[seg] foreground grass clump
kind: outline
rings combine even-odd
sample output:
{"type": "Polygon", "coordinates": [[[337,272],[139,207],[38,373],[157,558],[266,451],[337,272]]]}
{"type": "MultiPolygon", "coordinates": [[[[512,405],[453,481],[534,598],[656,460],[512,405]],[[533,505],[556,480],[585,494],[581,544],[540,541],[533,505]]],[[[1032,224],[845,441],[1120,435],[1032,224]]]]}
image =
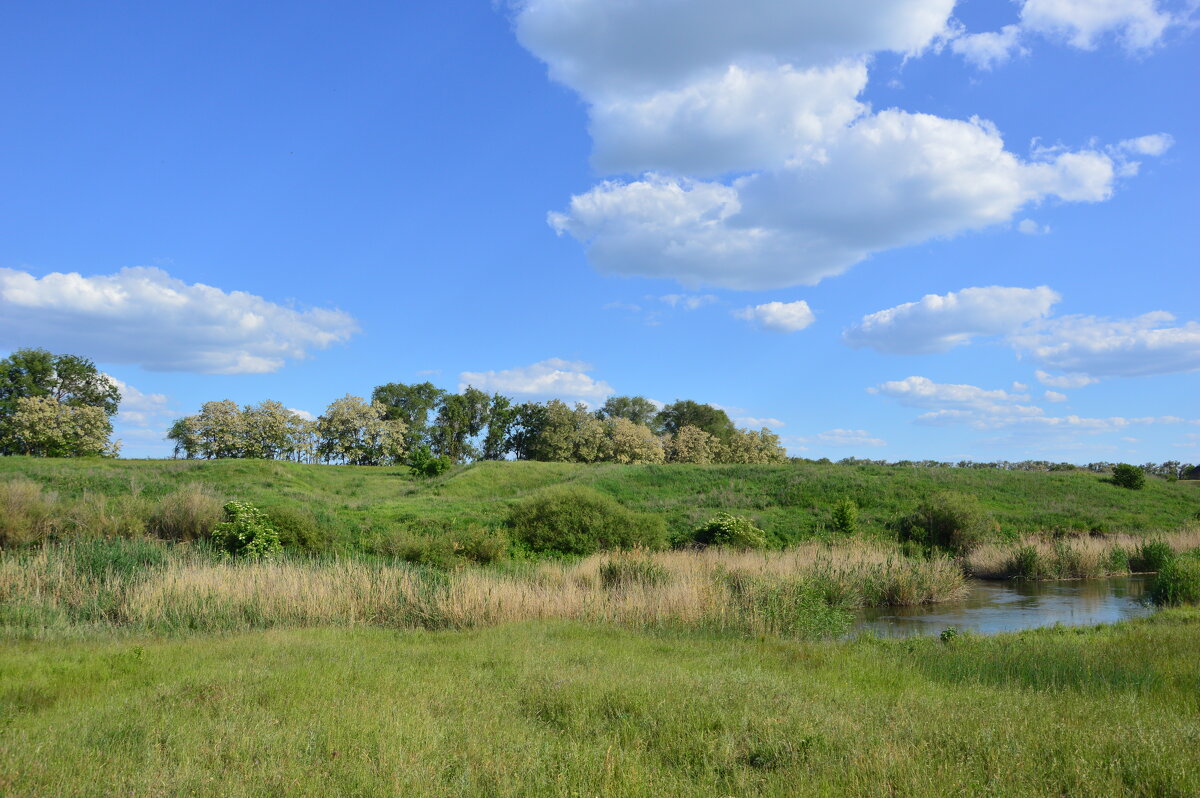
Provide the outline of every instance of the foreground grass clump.
{"type": "Polygon", "coordinates": [[[460,629],[539,619],[579,620],[639,628],[676,628],[803,637],[839,636],[849,628],[849,609],[865,606],[921,604],[957,598],[966,591],[962,571],[949,558],[907,559],[891,547],[851,542],[835,546],[812,544],[781,551],[750,552],[723,549],[599,554],[573,562],[508,563],[502,567],[441,570],[365,558],[238,560],[201,546],[170,546],[153,540],[117,540],[42,547],[0,555],[0,634],[10,637],[48,637],[118,630],[176,634],[193,630],[228,631],[285,626],[381,626],[397,628],[460,629]]]}
{"type": "Polygon", "coordinates": [[[1151,588],[1151,597],[1156,604],[1165,605],[1200,604],[1200,551],[1187,556],[1176,557],[1164,564],[1157,574],[1151,588]]]}
{"type": "Polygon", "coordinates": [[[1193,527],[1152,540],[1128,535],[1090,536],[1050,539],[1039,536],[1028,536],[1007,544],[985,544],[977,547],[963,557],[963,566],[971,575],[986,579],[1021,578],[1032,579],[1092,578],[1141,572],[1157,572],[1178,553],[1200,548],[1200,527],[1193,527]]]}
{"type": "Polygon", "coordinates": [[[0,650],[0,792],[12,796],[155,795],[738,796],[879,795],[1047,796],[1188,796],[1200,793],[1195,753],[1200,737],[1200,661],[1194,656],[1200,613],[1175,610],[1144,621],[1088,630],[1050,630],[997,637],[795,644],[707,635],[649,634],[573,624],[525,624],[468,632],[392,632],[384,630],[284,630],[184,639],[4,644],[0,650]]]}

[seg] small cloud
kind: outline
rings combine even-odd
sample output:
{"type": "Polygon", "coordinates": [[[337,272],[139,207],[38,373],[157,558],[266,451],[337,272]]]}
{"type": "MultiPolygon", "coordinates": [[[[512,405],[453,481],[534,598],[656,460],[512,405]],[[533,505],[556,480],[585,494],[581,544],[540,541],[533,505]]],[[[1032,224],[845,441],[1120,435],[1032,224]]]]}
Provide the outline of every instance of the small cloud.
{"type": "Polygon", "coordinates": [[[307,421],[315,421],[317,416],[305,410],[293,408],[288,408],[288,412],[289,412],[307,421]]]}
{"type": "Polygon", "coordinates": [[[811,441],[822,445],[841,447],[863,446],[878,447],[887,446],[886,441],[880,438],[872,436],[869,432],[859,429],[839,429],[830,430],[819,434],[811,441]]]}
{"type": "Polygon", "coordinates": [[[733,311],[735,317],[754,323],[765,329],[777,332],[795,332],[810,326],[815,320],[815,316],[806,301],[801,300],[789,303],[776,301],[733,311]]]}
{"type": "Polygon", "coordinates": [[[1068,397],[1064,394],[1050,390],[1044,392],[1043,396],[1046,401],[1059,403],[1068,401],[1068,397]]]}
{"type": "Polygon", "coordinates": [[[768,427],[772,429],[777,429],[785,426],[785,422],[779,419],[771,417],[766,417],[762,418],[749,416],[740,416],[733,419],[736,425],[743,428],[758,429],[764,427],[768,427]]]}
{"type": "Polygon", "coordinates": [[[700,295],[678,294],[670,294],[659,297],[660,301],[668,305],[673,308],[679,308],[690,311],[695,310],[700,308],[717,302],[718,298],[714,295],[708,294],[700,295]]]}
{"type": "Polygon", "coordinates": [[[1053,375],[1040,369],[1035,372],[1038,381],[1047,386],[1065,389],[1075,389],[1099,382],[1099,380],[1082,373],[1073,373],[1061,375],[1053,375]]]}
{"type": "Polygon", "coordinates": [[[1022,393],[1028,391],[1029,387],[1027,384],[1018,381],[1014,381],[1011,386],[1011,389],[1016,392],[1020,392],[1022,393]]]}
{"type": "Polygon", "coordinates": [[[435,376],[441,374],[441,369],[425,369],[415,372],[419,376],[435,376]]]}
{"type": "Polygon", "coordinates": [[[1040,225],[1032,219],[1027,218],[1020,221],[1017,226],[1017,230],[1022,234],[1033,235],[1048,234],[1051,229],[1048,225],[1040,225]]]}
{"type": "Polygon", "coordinates": [[[552,358],[527,366],[496,371],[476,372],[461,372],[460,377],[459,391],[471,386],[486,392],[583,400],[602,400],[615,392],[607,382],[595,379],[585,373],[593,369],[589,363],[552,358]]]}
{"type": "Polygon", "coordinates": [[[1119,143],[1118,147],[1122,150],[1139,155],[1156,157],[1162,155],[1173,146],[1174,140],[1171,135],[1164,133],[1158,133],[1124,140],[1119,143]]]}

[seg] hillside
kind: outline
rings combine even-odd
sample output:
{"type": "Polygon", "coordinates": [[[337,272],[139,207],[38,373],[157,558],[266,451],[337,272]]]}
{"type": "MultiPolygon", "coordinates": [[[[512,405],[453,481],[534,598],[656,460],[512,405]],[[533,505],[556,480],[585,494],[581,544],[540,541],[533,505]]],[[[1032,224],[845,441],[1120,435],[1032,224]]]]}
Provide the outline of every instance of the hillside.
{"type": "Polygon", "coordinates": [[[503,525],[511,503],[544,487],[567,482],[591,486],[635,510],[662,514],[672,532],[686,531],[719,510],[750,516],[778,542],[806,539],[823,533],[836,500],[847,495],[861,507],[860,526],[867,535],[886,535],[888,526],[931,492],[949,490],[975,495],[997,519],[1004,537],[1033,532],[1146,532],[1175,529],[1196,519],[1200,508],[1200,482],[1150,478],[1142,491],[1118,489],[1103,475],[1082,471],[1037,473],[974,469],[804,463],[780,465],[674,465],[638,466],[519,462],[486,462],[458,468],[432,480],[414,479],[405,468],[304,465],[274,461],[232,460],[203,461],[0,458],[0,480],[28,477],[67,502],[88,495],[118,502],[131,497],[150,503],[189,481],[207,484],[222,498],[247,500],[269,511],[283,507],[310,516],[333,548],[368,546],[399,534],[432,535],[503,525]]]}

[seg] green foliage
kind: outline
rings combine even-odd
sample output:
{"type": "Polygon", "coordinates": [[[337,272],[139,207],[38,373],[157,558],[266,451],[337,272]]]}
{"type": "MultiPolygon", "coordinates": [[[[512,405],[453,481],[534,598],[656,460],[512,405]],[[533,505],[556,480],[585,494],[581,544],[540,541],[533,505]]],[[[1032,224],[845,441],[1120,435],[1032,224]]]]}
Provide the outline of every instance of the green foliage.
{"type": "Polygon", "coordinates": [[[687,426],[698,428],[721,441],[725,441],[734,431],[735,427],[725,411],[708,404],[700,403],[690,400],[679,400],[665,406],[657,415],[656,420],[663,430],[673,435],[678,434],[680,430],[687,426]]]}
{"type": "Polygon", "coordinates": [[[173,490],[160,499],[149,520],[149,531],[161,538],[177,541],[190,541],[208,538],[218,523],[222,521],[224,508],[223,502],[212,488],[202,483],[188,482],[173,490]]]}
{"type": "Polygon", "coordinates": [[[112,429],[109,419],[118,409],[120,394],[116,384],[97,369],[92,361],[82,357],[66,354],[55,355],[44,349],[19,349],[0,361],[0,455],[35,454],[42,456],[91,456],[106,452],[112,429]],[[24,423],[20,423],[19,413],[24,416],[24,423]]]}
{"type": "Polygon", "coordinates": [[[532,552],[583,555],[609,549],[662,548],[665,540],[665,525],[661,517],[630,511],[611,498],[593,489],[579,486],[558,486],[541,491],[513,505],[508,520],[516,539],[532,552]]]}
{"type": "Polygon", "coordinates": [[[1160,605],[1200,604],[1200,559],[1193,557],[1176,557],[1163,565],[1156,575],[1150,591],[1152,600],[1160,605]]]}
{"type": "Polygon", "coordinates": [[[1028,579],[1040,579],[1049,575],[1048,569],[1038,549],[1034,546],[1027,545],[1019,548],[1013,556],[1013,561],[1010,571],[1013,577],[1028,579]]]}
{"type": "Polygon", "coordinates": [[[857,533],[859,510],[858,505],[851,499],[843,496],[834,506],[832,516],[832,528],[835,533],[849,536],[857,533]]]}
{"type": "Polygon", "coordinates": [[[747,517],[728,513],[718,513],[694,531],[692,538],[694,542],[703,545],[713,545],[744,549],[756,549],[766,547],[768,543],[765,533],[760,529],[747,517]]]}
{"type": "Polygon", "coordinates": [[[943,491],[927,498],[920,503],[915,511],[900,521],[901,540],[914,540],[920,543],[958,553],[965,552],[998,533],[998,525],[974,496],[952,492],[943,491]]]}
{"type": "Polygon", "coordinates": [[[405,436],[406,450],[413,451],[422,446],[430,446],[428,415],[437,406],[446,392],[429,382],[419,384],[388,383],[374,388],[371,399],[372,403],[380,403],[384,408],[384,419],[390,421],[400,420],[405,426],[405,436]]]}
{"type": "Polygon", "coordinates": [[[308,508],[289,505],[277,505],[263,508],[270,522],[278,534],[280,543],[284,548],[312,552],[324,551],[329,545],[328,536],[320,526],[312,512],[308,508]]]}
{"type": "Polygon", "coordinates": [[[1176,557],[1175,553],[1169,544],[1161,540],[1151,540],[1141,545],[1136,556],[1131,562],[1135,570],[1142,572],[1158,572],[1176,557]]]}
{"type": "Polygon", "coordinates": [[[600,409],[596,411],[596,416],[602,420],[607,420],[619,418],[625,419],[637,425],[649,427],[654,423],[654,418],[658,411],[655,405],[649,400],[641,396],[613,396],[608,398],[600,409]]]}
{"type": "Polygon", "coordinates": [[[1123,463],[1113,466],[1112,480],[1115,485],[1132,490],[1141,490],[1145,485],[1145,474],[1142,469],[1134,465],[1123,463]]]}
{"type": "Polygon", "coordinates": [[[232,501],[224,505],[225,520],[214,527],[212,537],[215,544],[230,555],[250,559],[271,557],[279,553],[281,546],[280,537],[267,515],[253,505],[247,502],[232,501]]]}
{"type": "Polygon", "coordinates": [[[654,587],[667,584],[670,580],[670,573],[665,567],[643,557],[631,556],[618,556],[605,561],[599,566],[599,575],[602,586],[609,589],[623,589],[631,587],[654,587]]]}
{"type": "Polygon", "coordinates": [[[426,478],[436,477],[448,471],[453,465],[449,457],[434,455],[429,446],[422,445],[411,452],[408,461],[410,472],[415,476],[426,478]]]}
{"type": "Polygon", "coordinates": [[[105,582],[134,576],[147,569],[162,565],[167,560],[167,551],[163,544],[146,538],[116,538],[80,541],[68,549],[76,573],[79,578],[105,582]]]}

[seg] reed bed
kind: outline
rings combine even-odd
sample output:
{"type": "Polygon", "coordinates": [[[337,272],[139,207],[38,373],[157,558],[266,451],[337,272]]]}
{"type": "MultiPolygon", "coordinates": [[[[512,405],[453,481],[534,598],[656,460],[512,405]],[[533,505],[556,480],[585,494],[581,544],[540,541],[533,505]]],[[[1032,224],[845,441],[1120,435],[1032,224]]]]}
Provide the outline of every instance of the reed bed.
{"type": "Polygon", "coordinates": [[[1002,544],[983,544],[963,557],[963,567],[974,577],[985,579],[1028,578],[1052,579],[1100,577],[1158,570],[1154,551],[1165,547],[1176,554],[1200,548],[1200,526],[1190,526],[1174,533],[1151,537],[1120,534],[1049,539],[1041,536],[1026,536],[1014,542],[1002,544]]]}
{"type": "Polygon", "coordinates": [[[350,559],[243,562],[220,560],[198,548],[145,541],[113,541],[106,544],[49,545],[0,558],[0,624],[21,635],[54,628],[96,625],[162,632],[316,626],[468,629],[535,619],[573,620],[637,628],[672,627],[803,637],[833,636],[847,630],[850,609],[865,606],[922,604],[958,598],[966,589],[962,571],[949,558],[908,559],[893,547],[857,542],[834,546],[816,544],[767,553],[708,550],[600,554],[577,562],[526,563],[500,568],[471,567],[447,572],[396,563],[350,559]]]}

